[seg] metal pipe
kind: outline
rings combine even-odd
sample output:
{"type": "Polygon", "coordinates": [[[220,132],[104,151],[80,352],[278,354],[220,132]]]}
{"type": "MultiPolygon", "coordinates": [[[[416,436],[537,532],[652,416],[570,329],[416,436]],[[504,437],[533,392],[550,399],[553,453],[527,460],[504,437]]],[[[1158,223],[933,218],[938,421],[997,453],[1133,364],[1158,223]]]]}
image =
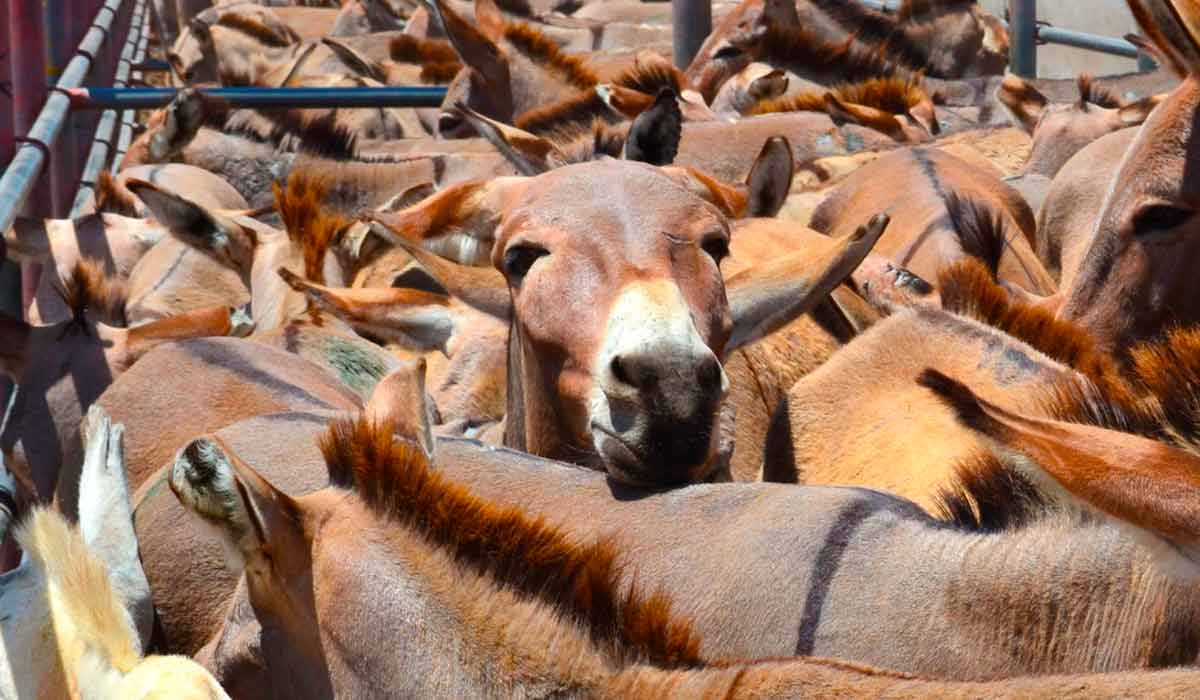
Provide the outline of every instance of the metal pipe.
{"type": "MultiPolygon", "coordinates": [[[[110,170],[115,173],[119,172],[122,161],[132,141],[137,121],[137,110],[125,110],[120,113],[120,126],[118,131],[110,170]]],[[[136,67],[145,57],[149,39],[149,17],[143,26],[140,39],[133,55],[134,65],[130,77],[133,82],[142,79],[142,72],[136,67]]]]}
{"type": "Polygon", "coordinates": [[[674,64],[681,69],[687,69],[712,30],[712,11],[711,0],[672,0],[673,54],[674,64]]]}
{"type": "Polygon", "coordinates": [[[1138,48],[1131,43],[1122,39],[1095,35],[1051,26],[1042,26],[1037,28],[1036,37],[1044,42],[1069,46],[1093,51],[1136,59],[1139,54],[1138,48]]]}
{"type": "MultiPolygon", "coordinates": [[[[13,105],[13,126],[15,134],[26,134],[31,129],[46,98],[46,72],[42,3],[37,0],[9,0],[9,25],[13,105]]],[[[3,186],[4,180],[0,178],[0,231],[6,231],[19,211],[34,215],[46,215],[50,206],[47,187],[39,187],[33,197],[28,197],[41,171],[40,162],[38,167],[29,173],[23,191],[16,196],[8,207],[12,213],[7,217],[2,216],[5,209],[3,200],[12,190],[3,186]]],[[[41,268],[35,263],[21,264],[20,307],[23,312],[32,302],[41,268]]],[[[10,162],[10,170],[19,162],[21,153],[36,149],[30,145],[18,149],[10,162]]]]}
{"type": "MultiPolygon", "coordinates": [[[[122,0],[107,0],[79,46],[76,56],[70,61],[56,85],[56,91],[47,98],[44,106],[26,135],[31,143],[24,143],[0,178],[0,231],[7,230],[12,224],[17,213],[32,190],[46,160],[46,150],[53,146],[64,124],[64,119],[70,108],[70,100],[64,91],[81,85],[91,66],[91,58],[103,43],[122,0]]],[[[15,0],[9,7],[26,5],[26,0],[15,0]]],[[[29,5],[41,5],[30,1],[29,5]]]]}
{"type": "MultiPolygon", "coordinates": [[[[231,107],[264,108],[340,107],[353,108],[401,107],[436,107],[441,105],[446,95],[446,87],[309,88],[251,88],[243,87],[202,89],[203,94],[226,101],[231,107]]],[[[79,88],[70,90],[72,106],[83,109],[154,109],[168,104],[178,91],[174,88],[79,88]]]]}
{"type": "Polygon", "coordinates": [[[1010,26],[1009,30],[1010,48],[1009,68],[1016,75],[1027,78],[1035,78],[1037,74],[1037,44],[1038,28],[1036,22],[1036,0],[1009,0],[1009,12],[1010,26]]]}
{"type": "MultiPolygon", "coordinates": [[[[107,164],[114,145],[114,134],[119,115],[116,109],[107,109],[101,115],[93,139],[91,148],[79,179],[79,183],[69,215],[72,219],[82,215],[84,209],[92,197],[95,185],[100,173],[107,164]]],[[[136,52],[142,41],[142,34],[148,27],[146,15],[148,9],[147,0],[137,0],[134,7],[129,31],[120,56],[113,82],[119,87],[127,85],[132,69],[136,52]]]]}

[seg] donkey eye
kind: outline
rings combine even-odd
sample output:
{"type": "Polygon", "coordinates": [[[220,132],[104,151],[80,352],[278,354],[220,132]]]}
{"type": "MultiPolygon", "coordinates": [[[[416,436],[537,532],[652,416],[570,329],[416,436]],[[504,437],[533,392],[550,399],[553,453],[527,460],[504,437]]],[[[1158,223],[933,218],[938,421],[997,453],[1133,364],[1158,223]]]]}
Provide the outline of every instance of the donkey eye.
{"type": "Polygon", "coordinates": [[[729,243],[724,237],[714,236],[705,240],[700,247],[718,264],[730,254],[729,243]]]}
{"type": "Polygon", "coordinates": [[[1161,233],[1167,232],[1181,225],[1190,219],[1194,213],[1190,210],[1175,206],[1162,204],[1158,204],[1144,207],[1134,217],[1133,226],[1134,235],[1140,237],[1150,236],[1161,233]]]}
{"type": "Polygon", "coordinates": [[[731,45],[726,45],[717,51],[713,56],[713,60],[729,60],[737,58],[743,55],[744,51],[739,47],[731,45]]]}
{"type": "Polygon", "coordinates": [[[505,252],[503,264],[505,273],[513,283],[519,284],[523,279],[537,260],[549,254],[545,249],[533,246],[519,245],[510,248],[505,252]]]}
{"type": "Polygon", "coordinates": [[[451,112],[444,112],[439,116],[438,127],[438,132],[443,135],[455,131],[463,122],[462,118],[458,115],[451,112]]]}

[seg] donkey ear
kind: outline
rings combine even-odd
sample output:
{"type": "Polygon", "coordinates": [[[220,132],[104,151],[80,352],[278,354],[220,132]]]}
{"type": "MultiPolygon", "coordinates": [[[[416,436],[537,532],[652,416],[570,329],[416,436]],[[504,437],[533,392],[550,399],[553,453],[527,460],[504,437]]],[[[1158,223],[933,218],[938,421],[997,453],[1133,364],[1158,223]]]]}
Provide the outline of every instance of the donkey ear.
{"type": "Polygon", "coordinates": [[[434,457],[435,443],[431,426],[437,415],[436,408],[425,389],[426,363],[425,358],[418,358],[410,362],[402,363],[401,367],[383,378],[375,387],[365,407],[365,413],[380,422],[392,422],[395,434],[418,443],[428,458],[434,457]]]}
{"type": "Polygon", "coordinates": [[[753,80],[746,89],[747,94],[755,100],[760,101],[777,98],[786,93],[789,85],[789,77],[784,70],[775,69],[753,80]]]}
{"type": "Polygon", "coordinates": [[[430,7],[442,25],[448,38],[465,65],[469,67],[484,80],[490,89],[496,91],[509,91],[510,74],[508,61],[498,44],[460,16],[443,0],[431,0],[430,7]]]}
{"type": "Polygon", "coordinates": [[[1158,48],[1161,55],[1174,72],[1182,77],[1200,70],[1200,9],[1192,0],[1128,0],[1129,6],[1141,30],[1158,48]]]}
{"type": "Polygon", "coordinates": [[[395,238],[394,242],[411,255],[451,296],[460,300],[469,306],[502,321],[508,321],[512,312],[511,294],[504,276],[496,268],[464,265],[446,259],[402,238],[395,238]]]}
{"type": "Polygon", "coordinates": [[[364,218],[383,225],[375,227],[376,233],[393,242],[399,239],[415,242],[452,260],[469,265],[492,265],[491,255],[495,231],[505,206],[522,192],[529,180],[524,177],[501,177],[488,180],[473,180],[451,186],[413,206],[396,213],[376,212],[363,212],[364,218]]]}
{"type": "Polygon", "coordinates": [[[176,194],[163,190],[151,182],[130,178],[126,184],[129,190],[139,197],[157,220],[175,236],[189,245],[210,255],[219,261],[244,274],[248,274],[256,242],[254,231],[176,194]]]}
{"type": "Polygon", "coordinates": [[[674,91],[665,87],[658,94],[653,105],[634,120],[626,140],[624,156],[626,160],[639,161],[659,166],[670,165],[677,155],[682,132],[683,117],[674,91]]]}
{"type": "Polygon", "coordinates": [[[78,513],[80,532],[85,543],[106,565],[110,580],[132,618],[140,644],[139,652],[149,644],[154,614],[149,585],[138,554],[138,544],[134,530],[126,472],[123,438],[124,428],[119,424],[113,425],[105,411],[94,403],[87,413],[84,426],[85,454],[80,476],[78,513]]]}
{"type": "Polygon", "coordinates": [[[904,130],[903,126],[896,116],[875,108],[843,101],[830,92],[824,95],[825,110],[836,124],[850,123],[855,124],[878,131],[901,143],[910,140],[904,130]]]}
{"type": "Polygon", "coordinates": [[[0,312],[0,374],[5,374],[17,382],[27,363],[30,339],[32,334],[32,327],[22,319],[14,318],[0,312]]]}
{"type": "Polygon", "coordinates": [[[1200,565],[1200,521],[1195,516],[1195,505],[1200,502],[1200,459],[1193,454],[1143,437],[1101,428],[1015,414],[985,401],[965,385],[933,369],[926,369],[917,381],[943,399],[966,427],[982,435],[1008,458],[1007,463],[1038,487],[1041,492],[1064,503],[1084,506],[1133,527],[1153,539],[1166,542],[1194,564],[1200,565]]]}
{"type": "Polygon", "coordinates": [[[169,487],[184,506],[219,528],[246,564],[254,563],[265,550],[305,538],[299,524],[298,507],[290,497],[278,490],[244,462],[214,435],[194,439],[177,453],[170,471],[169,487]]]}
{"type": "Polygon", "coordinates": [[[1048,100],[1031,84],[1015,75],[1008,75],[996,90],[996,97],[1006,108],[1013,118],[1016,125],[1028,133],[1032,134],[1048,105],[1048,100]]]}
{"type": "Polygon", "coordinates": [[[386,77],[379,65],[359,53],[351,47],[333,38],[327,37],[321,40],[345,66],[357,74],[382,82],[386,82],[386,77]]]}
{"type": "Polygon", "coordinates": [[[332,288],[307,281],[281,268],[278,272],[293,289],[304,294],[321,309],[344,321],[356,331],[372,337],[395,342],[405,347],[421,352],[438,351],[447,354],[447,346],[455,330],[455,320],[448,296],[411,289],[385,288],[332,288]]]}
{"type": "Polygon", "coordinates": [[[481,33],[493,42],[499,41],[503,35],[506,23],[501,10],[494,0],[475,0],[475,23],[481,33]]]}
{"type": "Polygon", "coordinates": [[[1135,102],[1126,105],[1118,110],[1118,115],[1124,125],[1129,126],[1136,126],[1141,124],[1149,117],[1151,112],[1166,98],[1167,94],[1160,94],[1144,98],[1135,102]]]}
{"type": "Polygon", "coordinates": [[[566,164],[566,158],[555,144],[533,134],[488,118],[476,112],[460,102],[456,105],[456,109],[477,133],[491,144],[514,165],[521,174],[527,176],[535,176],[566,164]]]}
{"type": "Polygon", "coordinates": [[[191,338],[214,337],[247,337],[254,331],[254,323],[247,312],[243,309],[219,305],[184,312],[130,328],[126,332],[126,362],[132,364],[152,349],[163,343],[191,338]]]}
{"type": "Polygon", "coordinates": [[[879,213],[852,234],[814,249],[793,253],[743,271],[728,280],[726,286],[733,326],[726,353],[747,345],[777,330],[812,308],[848,277],[872,249],[888,225],[890,217],[879,213]]]}
{"type": "Polygon", "coordinates": [[[774,217],[783,206],[791,190],[794,174],[794,163],[790,143],[784,136],[775,136],[767,140],[755,161],[747,177],[748,202],[746,215],[750,217],[774,217]]]}
{"type": "Polygon", "coordinates": [[[4,250],[7,258],[16,262],[38,262],[48,259],[51,253],[49,228],[46,220],[24,217],[17,217],[10,228],[4,232],[4,250]]]}
{"type": "Polygon", "coordinates": [[[206,117],[207,106],[201,93],[194,88],[185,88],[178,93],[166,108],[166,117],[161,125],[154,130],[149,139],[149,152],[153,162],[163,162],[182,151],[196,136],[204,122],[206,117]]]}

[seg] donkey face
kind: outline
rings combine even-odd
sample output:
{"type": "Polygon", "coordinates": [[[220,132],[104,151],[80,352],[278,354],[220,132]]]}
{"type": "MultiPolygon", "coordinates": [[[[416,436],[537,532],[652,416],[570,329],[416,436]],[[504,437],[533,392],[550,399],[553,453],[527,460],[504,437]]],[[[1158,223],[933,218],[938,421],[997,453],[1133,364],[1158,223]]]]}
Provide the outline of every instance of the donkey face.
{"type": "Polygon", "coordinates": [[[1070,289],[1063,290],[1066,301],[1059,314],[1090,329],[1104,345],[1117,350],[1160,331],[1167,324],[1200,322],[1200,306],[1195,301],[1200,293],[1200,281],[1191,269],[1200,254],[1200,221],[1195,214],[1200,203],[1200,179],[1194,171],[1200,159],[1200,142],[1195,127],[1200,99],[1200,85],[1194,77],[1182,84],[1148,119],[1115,174],[1093,235],[1093,242],[1070,289]]]}

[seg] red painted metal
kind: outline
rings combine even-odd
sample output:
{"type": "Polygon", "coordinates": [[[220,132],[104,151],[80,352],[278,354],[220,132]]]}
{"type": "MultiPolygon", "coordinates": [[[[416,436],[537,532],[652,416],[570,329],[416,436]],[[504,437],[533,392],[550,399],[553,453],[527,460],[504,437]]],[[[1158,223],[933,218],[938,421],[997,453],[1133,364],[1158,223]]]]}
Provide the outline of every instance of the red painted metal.
{"type": "MultiPolygon", "coordinates": [[[[7,0],[10,36],[14,131],[18,134],[27,134],[45,101],[47,90],[45,54],[45,35],[43,29],[43,9],[41,0],[7,0]]],[[[48,183],[44,173],[26,204],[25,213],[33,215],[46,215],[49,210],[48,183]]],[[[27,310],[32,301],[40,273],[40,266],[30,264],[22,267],[22,305],[27,310]]]]}
{"type": "Polygon", "coordinates": [[[11,86],[10,47],[8,26],[9,20],[7,11],[0,11],[0,165],[6,165],[11,159],[14,152],[13,107],[12,103],[11,86]]]}

